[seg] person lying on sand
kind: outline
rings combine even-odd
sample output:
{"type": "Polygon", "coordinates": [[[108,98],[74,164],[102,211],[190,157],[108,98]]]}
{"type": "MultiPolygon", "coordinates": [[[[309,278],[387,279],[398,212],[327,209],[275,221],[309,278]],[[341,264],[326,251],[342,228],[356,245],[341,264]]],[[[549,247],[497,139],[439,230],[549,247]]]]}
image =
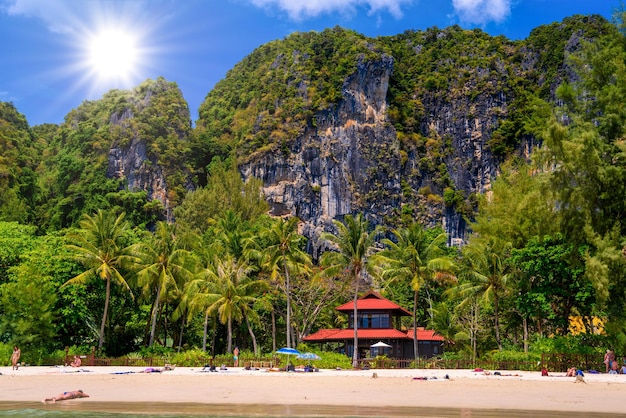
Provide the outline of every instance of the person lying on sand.
{"type": "Polygon", "coordinates": [[[74,391],[64,392],[54,397],[42,399],[42,403],[45,403],[51,401],[52,403],[56,403],[58,401],[72,399],[88,397],[90,396],[81,390],[78,390],[74,391]]]}
{"type": "Polygon", "coordinates": [[[169,371],[174,370],[175,366],[176,365],[172,365],[166,364],[164,368],[157,368],[149,367],[138,373],[161,373],[165,371],[169,371]]]}

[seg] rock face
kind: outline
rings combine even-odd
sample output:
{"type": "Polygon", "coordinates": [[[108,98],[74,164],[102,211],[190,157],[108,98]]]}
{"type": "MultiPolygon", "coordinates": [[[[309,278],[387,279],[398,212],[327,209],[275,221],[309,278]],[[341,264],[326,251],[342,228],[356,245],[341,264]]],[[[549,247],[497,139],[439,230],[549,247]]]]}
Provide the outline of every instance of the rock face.
{"type": "Polygon", "coordinates": [[[130,145],[122,148],[117,146],[110,149],[108,157],[107,177],[114,178],[124,179],[126,184],[126,189],[130,191],[146,191],[148,201],[157,200],[162,204],[166,211],[167,217],[171,219],[171,212],[172,206],[168,194],[168,188],[163,168],[156,163],[156,158],[147,156],[146,141],[135,135],[131,141],[130,145]]]}
{"type": "MultiPolygon", "coordinates": [[[[443,87],[418,86],[408,93],[406,100],[416,102],[416,126],[411,133],[400,133],[391,117],[390,88],[395,71],[400,71],[398,61],[389,54],[382,54],[379,59],[359,60],[354,73],[345,79],[339,102],[328,109],[315,113],[314,120],[290,144],[288,151],[263,152],[248,158],[240,168],[244,177],[258,177],[265,183],[264,191],[275,216],[298,216],[302,222],[301,230],[311,241],[311,252],[316,255],[321,245],[318,238],[321,231],[332,230],[332,221],[350,213],[362,212],[372,223],[395,227],[407,210],[407,219],[417,219],[428,227],[441,226],[449,236],[449,245],[461,245],[467,236],[466,222],[476,208],[476,195],[488,193],[497,174],[502,155],[495,152],[490,141],[502,123],[513,116],[519,118],[519,80],[531,79],[530,86],[546,86],[548,99],[554,99],[554,92],[560,81],[573,77],[566,67],[566,55],[580,47],[580,31],[566,36],[558,73],[548,77],[536,66],[545,61],[546,47],[529,42],[530,46],[506,42],[479,51],[461,47],[459,56],[445,56],[434,62],[439,66],[446,66],[447,73],[434,75],[433,79],[443,87]]],[[[449,46],[463,42],[485,45],[488,37],[482,33],[463,31],[459,27],[441,31],[434,30],[419,38],[408,34],[400,41],[404,59],[420,59],[420,54],[434,54],[432,44],[440,42],[449,46]],[[433,35],[428,51],[419,43],[433,35]]],[[[522,135],[516,139],[514,152],[527,159],[536,141],[531,135],[522,135]]],[[[399,95],[397,85],[393,94],[399,95]]]]}
{"type": "MultiPolygon", "coordinates": [[[[359,63],[357,72],[345,81],[342,91],[343,98],[335,108],[316,114],[316,126],[310,128],[296,141],[289,154],[270,153],[257,156],[241,167],[244,177],[252,176],[263,180],[265,194],[272,207],[271,214],[278,216],[289,215],[298,217],[303,221],[302,233],[311,239],[311,252],[316,255],[321,245],[318,239],[320,232],[332,229],[332,221],[350,213],[361,212],[375,224],[388,224],[388,218],[397,213],[405,200],[420,197],[403,195],[401,178],[408,179],[414,191],[430,183],[432,179],[411,173],[419,169],[419,160],[422,156],[417,153],[410,153],[402,166],[399,140],[387,114],[387,95],[394,62],[392,57],[384,56],[380,61],[359,63]]],[[[433,113],[423,122],[440,135],[448,135],[453,138],[452,147],[454,151],[448,158],[454,182],[460,189],[476,192],[485,192],[496,173],[497,166],[492,155],[485,149],[485,141],[494,124],[483,122],[494,107],[501,109],[505,104],[503,96],[474,107],[475,118],[454,121],[460,111],[454,109],[459,103],[432,104],[433,113]]],[[[442,225],[450,237],[450,243],[457,244],[464,239],[465,219],[451,208],[445,208],[441,201],[427,202],[422,198],[425,212],[419,215],[429,226],[442,225]]]]}
{"type": "Polygon", "coordinates": [[[253,176],[262,179],[265,185],[264,192],[271,205],[273,215],[291,215],[299,217],[303,221],[302,232],[312,239],[312,251],[315,256],[320,245],[317,239],[321,231],[331,229],[332,220],[353,212],[364,212],[375,222],[382,223],[382,215],[399,206],[400,182],[400,168],[399,149],[394,129],[388,122],[386,97],[391,73],[393,69],[393,59],[385,55],[381,61],[359,63],[357,72],[345,81],[342,91],[343,98],[336,107],[316,115],[316,126],[306,130],[305,134],[298,138],[288,155],[278,153],[261,155],[242,166],[241,170],[245,177],[253,176]]]}
{"type": "MultiPolygon", "coordinates": [[[[108,155],[107,178],[124,179],[126,189],[130,191],[146,191],[148,201],[158,200],[165,210],[166,220],[173,220],[172,210],[174,205],[172,201],[172,189],[177,185],[168,180],[168,166],[174,165],[166,161],[160,160],[157,152],[150,152],[149,148],[157,149],[159,138],[168,137],[167,147],[175,148],[180,143],[188,142],[190,131],[190,117],[188,108],[177,86],[161,78],[155,81],[149,80],[133,91],[128,93],[127,105],[122,111],[111,114],[108,123],[112,131],[120,132],[119,139],[114,141],[108,155]],[[162,114],[166,104],[169,111],[164,118],[162,114]]],[[[191,189],[191,182],[187,180],[184,187],[191,189]]],[[[185,160],[182,153],[179,158],[185,160]]]]}

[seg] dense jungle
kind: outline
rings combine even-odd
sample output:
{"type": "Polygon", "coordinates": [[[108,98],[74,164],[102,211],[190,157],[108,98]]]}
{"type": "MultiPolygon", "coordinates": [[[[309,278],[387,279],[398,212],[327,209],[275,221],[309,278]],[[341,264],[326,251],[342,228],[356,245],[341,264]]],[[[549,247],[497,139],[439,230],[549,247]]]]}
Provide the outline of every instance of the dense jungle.
{"type": "Polygon", "coordinates": [[[372,39],[337,26],[320,32],[298,33],[260,46],[230,70],[206,97],[195,121],[175,81],[147,80],[131,90],[113,90],[68,112],[63,124],[31,126],[12,102],[0,102],[0,351],[8,363],[13,344],[21,347],[24,361],[37,365],[68,349],[85,354],[95,348],[101,356],[145,355],[177,352],[230,353],[235,346],[254,357],[300,343],[303,337],[319,329],[350,326],[335,307],[353,299],[357,292],[373,289],[413,313],[402,325],[433,328],[446,339],[446,356],[519,358],[545,352],[602,353],[607,347],[626,355],[626,26],[621,11],[610,22],[599,16],[575,16],[533,30],[527,39],[515,41],[453,26],[372,39]]]}

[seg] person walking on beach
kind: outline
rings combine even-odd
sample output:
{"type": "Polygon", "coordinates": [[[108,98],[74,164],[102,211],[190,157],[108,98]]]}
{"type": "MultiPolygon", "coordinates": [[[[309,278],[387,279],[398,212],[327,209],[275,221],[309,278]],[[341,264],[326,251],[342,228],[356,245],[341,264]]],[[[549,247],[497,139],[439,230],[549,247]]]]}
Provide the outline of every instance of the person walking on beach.
{"type": "Polygon", "coordinates": [[[42,403],[46,403],[50,401],[55,404],[58,401],[72,399],[88,397],[90,396],[82,391],[84,390],[75,390],[77,391],[72,391],[64,392],[54,397],[46,398],[42,400],[42,403]]]}
{"type": "Polygon", "coordinates": [[[239,363],[239,350],[237,346],[234,348],[233,355],[234,363],[234,367],[238,367],[239,363]]]}
{"type": "Polygon", "coordinates": [[[13,370],[18,370],[19,366],[19,360],[21,356],[21,351],[17,345],[15,345],[13,349],[13,352],[11,357],[12,369],[13,370]]]}

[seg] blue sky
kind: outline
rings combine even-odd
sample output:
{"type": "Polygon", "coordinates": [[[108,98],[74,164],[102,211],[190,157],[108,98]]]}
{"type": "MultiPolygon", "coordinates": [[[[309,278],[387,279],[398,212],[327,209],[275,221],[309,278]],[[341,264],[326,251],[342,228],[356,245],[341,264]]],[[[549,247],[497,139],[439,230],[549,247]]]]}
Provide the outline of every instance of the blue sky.
{"type": "Polygon", "coordinates": [[[610,19],[620,0],[0,0],[0,101],[11,101],[27,118],[31,126],[43,123],[61,123],[65,115],[85,100],[97,100],[108,90],[132,88],[144,80],[161,76],[177,83],[190,107],[192,119],[196,121],[198,107],[212,87],[238,62],[261,44],[283,38],[296,31],[318,31],[339,25],[373,37],[399,34],[409,29],[422,30],[435,26],[442,28],[455,24],[468,28],[480,28],[493,35],[503,35],[511,39],[523,39],[537,26],[554,22],[575,14],[600,14],[610,19]],[[113,42],[116,48],[107,50],[107,42],[113,42]]]}

